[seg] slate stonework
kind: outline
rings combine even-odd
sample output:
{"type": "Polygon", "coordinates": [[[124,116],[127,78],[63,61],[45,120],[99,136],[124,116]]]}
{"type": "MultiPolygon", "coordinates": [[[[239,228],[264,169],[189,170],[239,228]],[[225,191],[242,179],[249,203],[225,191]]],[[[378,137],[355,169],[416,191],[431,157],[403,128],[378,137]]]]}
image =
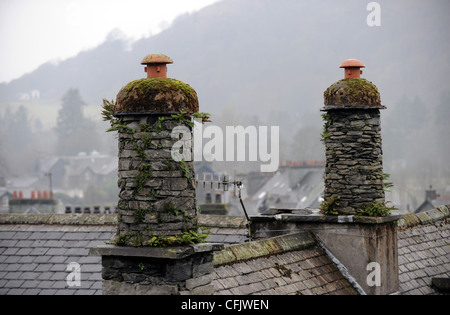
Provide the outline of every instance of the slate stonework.
{"type": "Polygon", "coordinates": [[[103,295],[127,294],[151,295],[212,294],[214,288],[211,284],[213,245],[198,245],[206,235],[199,233],[197,207],[195,195],[195,185],[194,166],[192,160],[192,129],[191,114],[198,112],[198,100],[196,92],[188,85],[180,81],[163,77],[150,78],[132,81],[119,92],[114,109],[113,129],[118,131],[119,160],[118,165],[118,185],[120,189],[118,207],[118,223],[114,246],[94,248],[92,253],[102,256],[103,295]],[[174,144],[180,145],[177,153],[174,144]]]}
{"type": "Polygon", "coordinates": [[[382,152],[382,141],[380,133],[380,109],[351,109],[340,109],[328,110],[326,117],[326,135],[324,139],[326,150],[325,189],[325,199],[329,198],[334,195],[340,197],[338,211],[344,214],[352,214],[369,203],[384,202],[385,198],[383,179],[382,152]]]}
{"type": "Polygon", "coordinates": [[[136,248],[98,247],[92,251],[102,254],[102,275],[103,281],[102,290],[104,295],[173,295],[194,294],[206,295],[214,293],[214,288],[211,283],[213,279],[212,274],[214,268],[213,261],[213,246],[209,244],[203,244],[173,248],[136,248]]]}
{"type": "Polygon", "coordinates": [[[172,159],[171,151],[173,146],[178,139],[172,139],[171,134],[174,127],[186,125],[168,115],[127,115],[122,118],[123,122],[128,127],[119,129],[119,176],[118,185],[120,189],[118,207],[119,221],[117,235],[124,235],[124,244],[133,246],[137,243],[144,243],[154,236],[180,236],[184,231],[197,229],[197,208],[195,196],[194,168],[192,162],[178,162],[172,159]],[[138,241],[136,235],[140,236],[138,241]]]}

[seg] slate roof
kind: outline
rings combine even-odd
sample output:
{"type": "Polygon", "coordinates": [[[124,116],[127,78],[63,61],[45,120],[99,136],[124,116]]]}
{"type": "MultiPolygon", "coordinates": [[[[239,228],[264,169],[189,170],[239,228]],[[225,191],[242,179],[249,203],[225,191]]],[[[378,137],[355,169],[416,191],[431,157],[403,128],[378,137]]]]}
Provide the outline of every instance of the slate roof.
{"type": "Polygon", "coordinates": [[[399,221],[398,242],[398,247],[399,255],[398,259],[399,267],[399,278],[400,294],[411,295],[428,295],[442,293],[437,291],[432,285],[432,278],[450,278],[450,236],[449,209],[446,207],[438,207],[440,208],[413,215],[405,215],[403,219],[399,221]]]}
{"type": "Polygon", "coordinates": [[[357,295],[356,291],[322,249],[318,247],[312,236],[307,232],[275,237],[268,240],[262,240],[248,243],[229,246],[216,254],[214,260],[215,268],[213,284],[217,295],[320,295],[328,294],[337,295],[357,295]]]}
{"type": "Polygon", "coordinates": [[[66,171],[68,175],[78,175],[84,172],[87,168],[91,169],[93,173],[98,174],[105,175],[117,170],[117,164],[118,158],[113,156],[94,154],[91,153],[90,155],[77,156],[57,157],[47,157],[40,160],[40,172],[47,172],[51,171],[54,166],[59,162],[61,162],[65,165],[66,171]]]}
{"type": "Polygon", "coordinates": [[[101,257],[87,256],[90,247],[101,245],[110,240],[115,230],[114,225],[86,225],[76,220],[77,224],[68,225],[40,224],[0,224],[0,295],[67,295],[80,294],[84,295],[101,294],[101,257]],[[72,262],[81,264],[81,287],[69,287],[66,280],[71,270],[67,272],[67,265],[72,262]]]}
{"type": "Polygon", "coordinates": [[[444,205],[448,205],[450,202],[450,196],[437,196],[436,199],[430,199],[426,198],[424,201],[415,211],[416,214],[419,213],[431,210],[444,205]]]}
{"type": "MultiPolygon", "coordinates": [[[[101,294],[101,258],[96,256],[88,256],[89,249],[110,240],[115,233],[116,215],[75,214],[49,215],[0,215],[0,295],[27,294],[101,294]],[[70,271],[66,271],[69,262],[78,262],[81,266],[81,287],[69,287],[66,281],[70,271]]],[[[225,249],[216,253],[214,259],[215,269],[213,282],[218,294],[357,294],[334,263],[316,243],[308,232],[304,232],[247,243],[247,232],[244,218],[199,215],[199,224],[211,228],[211,237],[206,241],[226,244],[225,249]]],[[[444,206],[424,213],[403,216],[398,222],[398,237],[400,294],[439,294],[431,284],[433,278],[450,278],[450,227],[449,222],[450,206],[444,206]]]]}
{"type": "Polygon", "coordinates": [[[279,208],[300,208],[313,207],[317,208],[320,204],[319,198],[323,195],[324,188],[323,175],[323,168],[314,166],[311,168],[306,167],[298,168],[294,175],[285,168],[278,172],[263,185],[259,188],[257,192],[250,197],[246,198],[244,202],[249,213],[256,214],[263,212],[272,207],[279,208]]]}
{"type": "MultiPolygon", "coordinates": [[[[102,280],[101,275],[101,257],[88,255],[89,249],[96,246],[103,245],[115,236],[117,215],[75,214],[66,214],[56,215],[48,214],[46,215],[0,215],[0,295],[92,295],[101,295],[102,280]],[[79,263],[81,267],[81,287],[69,287],[66,280],[72,270],[67,271],[67,267],[70,262],[79,263]]],[[[247,238],[247,230],[243,219],[239,218],[201,215],[198,222],[203,226],[211,228],[209,242],[221,243],[229,245],[244,242],[247,238]]]]}
{"type": "Polygon", "coordinates": [[[245,218],[241,217],[222,216],[216,215],[199,215],[198,222],[200,226],[208,228],[210,235],[207,241],[211,243],[219,243],[227,245],[238,244],[248,241],[248,230],[246,226],[246,222],[245,218]]]}

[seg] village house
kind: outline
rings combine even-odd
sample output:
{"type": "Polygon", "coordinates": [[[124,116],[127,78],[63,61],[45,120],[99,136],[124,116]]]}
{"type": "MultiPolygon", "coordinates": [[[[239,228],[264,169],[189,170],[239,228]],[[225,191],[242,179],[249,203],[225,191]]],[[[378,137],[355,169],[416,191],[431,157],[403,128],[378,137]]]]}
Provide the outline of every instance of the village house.
{"type": "Polygon", "coordinates": [[[425,199],[414,212],[419,213],[433,209],[433,208],[448,204],[450,204],[450,195],[446,195],[442,196],[436,192],[436,190],[430,185],[429,189],[425,191],[425,199]]]}
{"type": "Polygon", "coordinates": [[[54,189],[63,191],[68,190],[75,189],[84,190],[90,182],[100,186],[110,179],[115,180],[117,169],[117,157],[99,154],[98,152],[94,151],[88,154],[86,153],[81,153],[76,156],[50,157],[40,159],[36,168],[36,174],[40,174],[44,177],[50,173],[52,177],[52,182],[54,189]]]}

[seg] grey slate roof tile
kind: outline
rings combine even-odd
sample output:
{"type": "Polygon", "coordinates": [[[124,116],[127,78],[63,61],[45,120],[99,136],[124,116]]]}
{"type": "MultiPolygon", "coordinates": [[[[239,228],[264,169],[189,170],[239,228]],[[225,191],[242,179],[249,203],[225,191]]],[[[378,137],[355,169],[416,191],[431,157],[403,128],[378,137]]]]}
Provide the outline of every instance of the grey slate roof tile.
{"type": "MultiPolygon", "coordinates": [[[[50,270],[53,266],[52,264],[41,264],[43,263],[39,264],[37,268],[33,270],[36,272],[45,272],[50,270]]],[[[48,257],[44,257],[47,259],[48,261],[48,257]]]]}
{"type": "Polygon", "coordinates": [[[20,269],[20,265],[18,264],[8,264],[4,266],[7,266],[2,270],[7,271],[18,271],[20,269]]]}
{"type": "Polygon", "coordinates": [[[50,271],[48,272],[44,272],[40,273],[40,275],[36,278],[39,280],[51,280],[54,275],[54,273],[50,271]]]}
{"type": "MultiPolygon", "coordinates": [[[[50,256],[52,257],[48,260],[48,264],[49,263],[53,264],[53,267],[51,269],[53,272],[55,269],[55,265],[57,268],[59,263],[60,264],[62,263],[67,259],[63,256],[50,256]]],[[[59,270],[59,268],[58,268],[55,270],[59,270]]]]}
{"type": "Polygon", "coordinates": [[[48,263],[49,259],[50,261],[51,256],[47,255],[43,255],[41,256],[37,256],[33,261],[33,262],[41,265],[44,264],[48,263]]]}
{"type": "MultiPolygon", "coordinates": [[[[13,288],[9,290],[5,290],[3,291],[6,296],[6,294],[11,295],[23,295],[26,290],[27,289],[17,288],[13,288]]],[[[3,296],[3,293],[2,294],[3,296]]]]}
{"type": "Polygon", "coordinates": [[[56,295],[57,291],[58,290],[52,289],[44,289],[40,291],[39,294],[40,295],[56,295]]]}
{"type": "Polygon", "coordinates": [[[81,232],[79,233],[64,233],[60,239],[63,240],[69,240],[80,241],[84,239],[88,233],[86,232],[81,232]]]}
{"type": "Polygon", "coordinates": [[[10,287],[15,288],[22,287],[22,284],[26,281],[24,280],[10,280],[4,284],[4,287],[10,287]]]}
{"type": "Polygon", "coordinates": [[[90,228],[86,227],[79,232],[80,228],[76,226],[24,225],[0,225],[0,234],[4,239],[0,239],[1,267],[0,275],[1,283],[1,294],[42,294],[46,295],[61,294],[75,294],[78,289],[81,294],[96,294],[101,293],[101,257],[86,257],[89,247],[101,244],[106,240],[110,240],[115,230],[114,226],[104,227],[91,226],[93,233],[89,232],[90,228]],[[77,261],[81,258],[86,258],[82,264],[86,264],[86,268],[82,268],[82,286],[78,288],[69,288],[66,282],[66,278],[69,273],[66,269],[68,261],[77,261]],[[87,240],[79,240],[78,236],[87,240]],[[95,288],[90,290],[96,284],[95,288]]]}
{"type": "Polygon", "coordinates": [[[42,247],[37,247],[39,248],[34,248],[30,253],[29,255],[32,256],[40,256],[45,255],[45,254],[48,250],[48,248],[42,247]]]}
{"type": "Polygon", "coordinates": [[[17,262],[20,260],[20,256],[10,256],[6,254],[4,254],[4,258],[5,256],[6,258],[4,261],[4,263],[11,264],[19,263],[17,262]]]}
{"type": "Polygon", "coordinates": [[[47,255],[52,256],[56,256],[63,255],[67,250],[68,249],[61,247],[63,248],[50,248],[48,252],[47,251],[47,255]]]}
{"type": "Polygon", "coordinates": [[[447,221],[442,219],[437,221],[426,220],[426,224],[422,224],[403,227],[398,233],[398,239],[399,255],[398,259],[399,265],[400,294],[433,294],[437,293],[431,287],[431,279],[435,277],[450,277],[450,247],[443,235],[448,235],[450,230],[450,226],[447,221]]]}
{"type": "MultiPolygon", "coordinates": [[[[93,225],[0,224],[0,294],[39,294],[50,295],[101,294],[101,258],[96,256],[87,256],[88,249],[112,239],[116,228],[112,225],[105,226],[93,225]],[[69,262],[80,262],[82,273],[82,286],[77,288],[69,288],[65,280],[69,273],[66,269],[69,262]]],[[[336,267],[320,248],[312,248],[276,254],[266,258],[257,258],[221,266],[215,268],[213,283],[218,294],[349,294],[356,293],[336,267]]],[[[426,215],[421,215],[421,224],[408,226],[406,219],[401,223],[398,234],[400,294],[436,294],[431,285],[431,278],[436,277],[450,277],[450,247],[448,243],[450,232],[448,221],[440,216],[435,216],[440,220],[430,220],[426,215]]],[[[200,221],[206,222],[211,228],[212,233],[208,241],[236,244],[246,241],[247,235],[242,219],[228,219],[218,223],[204,217],[200,221]]]]}
{"type": "Polygon", "coordinates": [[[337,269],[321,248],[314,247],[309,249],[299,250],[270,256],[270,259],[264,258],[258,258],[245,261],[239,261],[229,265],[219,266],[215,268],[215,279],[213,283],[218,295],[231,293],[232,294],[246,295],[255,294],[280,294],[284,295],[293,294],[329,294],[335,291],[346,294],[356,294],[356,292],[337,269]],[[334,285],[327,285],[332,282],[334,285]]]}
{"type": "MultiPolygon", "coordinates": [[[[21,288],[32,289],[37,290],[36,288],[40,282],[40,281],[35,280],[31,280],[29,281],[25,281],[21,286],[21,288]]],[[[36,293],[37,295],[37,292],[36,293]]]]}
{"type": "Polygon", "coordinates": [[[64,254],[64,255],[69,256],[87,256],[89,251],[89,249],[87,248],[68,248],[64,254]]]}
{"type": "Polygon", "coordinates": [[[15,246],[18,242],[17,240],[5,239],[4,239],[0,241],[0,247],[2,247],[6,250],[11,248],[15,246]]]}
{"type": "Polygon", "coordinates": [[[17,251],[16,255],[21,256],[28,256],[30,254],[33,249],[28,247],[29,248],[24,247],[26,248],[20,248],[18,252],[17,251]]]}

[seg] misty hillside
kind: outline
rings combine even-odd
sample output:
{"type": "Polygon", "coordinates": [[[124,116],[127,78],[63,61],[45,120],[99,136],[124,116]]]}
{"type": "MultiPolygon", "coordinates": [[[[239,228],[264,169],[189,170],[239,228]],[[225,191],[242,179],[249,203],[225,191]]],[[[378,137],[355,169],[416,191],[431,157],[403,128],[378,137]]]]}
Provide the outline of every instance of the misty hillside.
{"type": "Polygon", "coordinates": [[[366,65],[363,76],[376,84],[381,92],[382,101],[389,109],[383,112],[387,154],[392,159],[401,159],[407,156],[427,156],[429,152],[442,147],[435,136],[441,132],[433,129],[438,121],[445,113],[449,87],[448,83],[450,42],[448,13],[450,4],[447,0],[422,1],[418,0],[381,1],[381,27],[369,27],[366,22],[368,13],[366,1],[356,0],[335,1],[331,0],[312,1],[308,0],[225,0],[195,13],[181,16],[166,30],[158,35],[135,42],[130,49],[126,39],[117,39],[114,33],[101,45],[57,64],[49,63],[43,65],[35,71],[7,84],[0,84],[0,113],[10,102],[27,103],[19,97],[38,89],[41,103],[58,104],[63,94],[70,88],[78,88],[85,102],[99,107],[103,98],[114,99],[121,87],[134,79],[146,77],[140,62],[148,53],[163,52],[173,58],[175,63],[169,66],[169,76],[185,81],[195,88],[199,96],[201,111],[210,112],[220,123],[280,125],[283,139],[308,138],[310,134],[298,135],[299,128],[321,128],[320,108],[323,104],[323,91],[330,85],[343,77],[343,70],[338,68],[343,59],[354,58],[362,60],[366,65]],[[405,130],[416,146],[423,143],[427,149],[407,148],[397,154],[400,142],[405,142],[405,130]],[[406,115],[411,123],[402,126],[406,115]],[[410,128],[419,129],[416,136],[410,128]]]}
{"type": "Polygon", "coordinates": [[[225,0],[193,14],[179,17],[170,28],[156,36],[137,41],[128,52],[125,41],[110,39],[95,49],[89,50],[58,64],[45,64],[35,71],[9,83],[0,85],[0,102],[17,101],[20,94],[39,89],[41,99],[57,100],[70,88],[79,88],[86,101],[91,104],[100,104],[102,98],[114,98],[120,88],[128,82],[144,76],[143,67],[138,64],[147,53],[164,52],[176,61],[169,68],[169,76],[184,80],[195,88],[200,96],[201,110],[219,114],[224,108],[235,106],[241,113],[251,115],[256,113],[265,118],[273,110],[297,114],[299,120],[306,122],[315,116],[322,103],[322,92],[332,83],[343,76],[338,66],[346,58],[357,58],[366,63],[365,77],[377,84],[382,93],[382,101],[388,105],[400,98],[402,93],[417,95],[423,100],[436,100],[443,89],[447,87],[446,76],[449,70],[448,56],[450,49],[448,13],[449,1],[409,1],[382,2],[382,27],[369,27],[366,23],[366,1],[355,0],[337,1],[332,0],[312,1],[286,0],[225,0]]]}

